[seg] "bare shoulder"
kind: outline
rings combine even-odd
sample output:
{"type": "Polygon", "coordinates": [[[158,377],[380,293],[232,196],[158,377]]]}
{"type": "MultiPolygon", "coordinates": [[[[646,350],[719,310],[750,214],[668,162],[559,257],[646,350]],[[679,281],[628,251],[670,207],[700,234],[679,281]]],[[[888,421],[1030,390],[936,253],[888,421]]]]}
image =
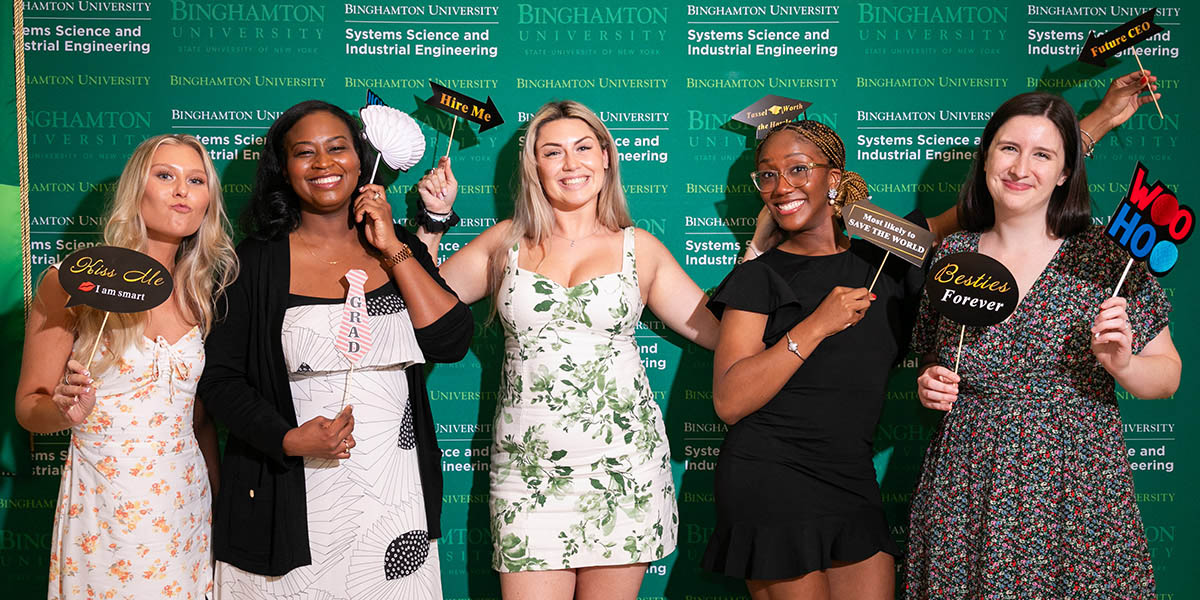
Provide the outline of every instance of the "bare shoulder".
{"type": "Polygon", "coordinates": [[[665,254],[669,255],[669,252],[663,243],[651,233],[641,228],[634,227],[635,235],[635,245],[639,255],[645,254],[649,256],[659,257],[665,254]]]}
{"type": "Polygon", "coordinates": [[[634,227],[635,235],[636,258],[640,266],[656,270],[661,265],[668,265],[674,262],[674,258],[668,249],[661,241],[648,231],[634,227]]]}
{"type": "Polygon", "coordinates": [[[66,304],[70,298],[60,282],[58,268],[50,267],[44,273],[39,284],[34,301],[34,308],[48,315],[63,315],[67,313],[66,304]]]}
{"type": "Polygon", "coordinates": [[[512,219],[505,219],[488,228],[471,241],[471,244],[479,244],[479,248],[490,253],[506,240],[512,228],[512,219]]]}

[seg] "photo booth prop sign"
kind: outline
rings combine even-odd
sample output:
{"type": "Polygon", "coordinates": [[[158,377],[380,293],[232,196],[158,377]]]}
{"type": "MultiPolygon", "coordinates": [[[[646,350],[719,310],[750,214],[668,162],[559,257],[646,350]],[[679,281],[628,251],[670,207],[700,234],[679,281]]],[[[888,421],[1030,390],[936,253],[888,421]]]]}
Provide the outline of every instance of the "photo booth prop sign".
{"type": "Polygon", "coordinates": [[[166,301],[173,292],[173,277],[163,265],[149,256],[133,250],[111,246],[94,246],[76,251],[65,258],[59,269],[59,282],[70,296],[67,307],[83,304],[106,312],[87,362],[89,370],[109,316],[112,313],[132,313],[150,310],[166,301]]]}
{"type": "Polygon", "coordinates": [[[419,126],[411,116],[397,109],[387,106],[380,97],[368,89],[367,94],[367,105],[360,109],[360,117],[363,122],[363,136],[378,152],[369,182],[373,184],[381,158],[391,169],[406,171],[416,164],[422,157],[425,149],[425,138],[419,126]]]}
{"type": "Polygon", "coordinates": [[[490,95],[485,102],[481,102],[471,97],[431,81],[429,81],[433,94],[425,103],[455,116],[450,133],[446,156],[448,156],[452,142],[457,121],[460,116],[480,125],[480,133],[500,125],[504,122],[490,95]]]}
{"type": "MultiPolygon", "coordinates": [[[[1108,58],[1129,48],[1144,76],[1144,68],[1136,52],[1132,47],[1165,30],[1153,22],[1157,8],[1153,8],[1131,20],[1098,37],[1090,31],[1077,60],[1100,67],[1105,67],[1108,58]]],[[[1154,102],[1160,118],[1165,118],[1155,97],[1154,102]]],[[[1153,96],[1148,80],[1145,85],[1153,96]]]]}
{"type": "Polygon", "coordinates": [[[1112,295],[1117,295],[1134,261],[1146,261],[1150,272],[1157,277],[1165,276],[1178,262],[1178,246],[1189,239],[1195,227],[1195,215],[1190,207],[1180,205],[1176,195],[1160,180],[1148,185],[1148,168],[1139,161],[1136,165],[1127,194],[1118,205],[1104,233],[1131,255],[1130,259],[1112,295]]]}
{"type": "Polygon", "coordinates": [[[885,250],[884,258],[869,288],[871,292],[880,274],[888,256],[893,254],[918,267],[923,265],[935,240],[933,233],[883,209],[867,201],[860,201],[848,205],[843,210],[843,219],[848,236],[857,236],[885,250]]]}
{"type": "Polygon", "coordinates": [[[732,119],[755,128],[756,139],[763,139],[772,128],[780,124],[793,121],[795,117],[805,112],[813,103],[775,95],[766,95],[758,101],[734,114],[732,119]]]}
{"type": "Polygon", "coordinates": [[[342,404],[344,408],[348,395],[351,375],[355,368],[372,346],[372,335],[365,297],[364,286],[368,276],[365,271],[358,269],[351,269],[345,275],[348,285],[348,289],[334,346],[351,364],[346,377],[342,404]]]}
{"type": "Polygon", "coordinates": [[[1019,296],[1015,278],[1003,264],[988,256],[973,251],[948,255],[935,263],[927,276],[925,289],[932,307],[943,316],[961,325],[960,337],[954,370],[957,374],[966,326],[986,327],[1005,321],[1015,310],[1019,296]]]}

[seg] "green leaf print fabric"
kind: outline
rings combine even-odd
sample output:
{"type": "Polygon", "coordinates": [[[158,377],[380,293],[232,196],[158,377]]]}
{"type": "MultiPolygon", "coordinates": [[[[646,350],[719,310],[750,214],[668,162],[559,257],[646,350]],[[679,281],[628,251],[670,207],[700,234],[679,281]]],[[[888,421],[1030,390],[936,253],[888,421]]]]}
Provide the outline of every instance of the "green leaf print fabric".
{"type": "Polygon", "coordinates": [[[624,229],[622,269],[567,288],[537,273],[517,268],[518,246],[513,246],[497,300],[506,336],[505,357],[491,453],[490,500],[494,569],[503,572],[556,569],[649,562],[666,556],[675,549],[678,524],[668,445],[661,413],[648,384],[634,335],[643,307],[635,268],[634,229],[624,229]]]}

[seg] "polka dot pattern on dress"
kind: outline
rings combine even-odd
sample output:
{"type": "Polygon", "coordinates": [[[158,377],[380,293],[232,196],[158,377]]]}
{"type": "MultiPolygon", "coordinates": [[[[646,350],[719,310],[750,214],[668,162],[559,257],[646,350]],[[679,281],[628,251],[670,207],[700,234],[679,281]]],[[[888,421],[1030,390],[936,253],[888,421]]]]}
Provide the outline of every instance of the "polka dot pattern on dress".
{"type": "Polygon", "coordinates": [[[375,316],[399,313],[406,310],[406,305],[401,296],[394,293],[389,293],[376,296],[366,295],[368,316],[375,316]]]}
{"type": "Polygon", "coordinates": [[[386,580],[395,580],[410,575],[418,570],[425,561],[429,552],[429,540],[427,531],[421,530],[413,530],[393,539],[387,549],[384,559],[384,572],[386,580]]]}
{"type": "Polygon", "coordinates": [[[416,445],[411,402],[406,402],[405,410],[402,418],[397,446],[402,449],[409,450],[415,449],[416,445]]]}

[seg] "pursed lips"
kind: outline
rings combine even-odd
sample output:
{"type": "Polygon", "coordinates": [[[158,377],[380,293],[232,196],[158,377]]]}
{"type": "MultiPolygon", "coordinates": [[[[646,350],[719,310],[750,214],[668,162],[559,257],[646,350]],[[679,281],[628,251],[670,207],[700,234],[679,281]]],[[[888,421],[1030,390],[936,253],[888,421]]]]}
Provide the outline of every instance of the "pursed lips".
{"type": "Polygon", "coordinates": [[[1016,181],[1006,179],[1002,181],[1003,185],[1008,189],[1014,191],[1024,191],[1032,188],[1033,186],[1031,184],[1027,184],[1016,181]]]}

